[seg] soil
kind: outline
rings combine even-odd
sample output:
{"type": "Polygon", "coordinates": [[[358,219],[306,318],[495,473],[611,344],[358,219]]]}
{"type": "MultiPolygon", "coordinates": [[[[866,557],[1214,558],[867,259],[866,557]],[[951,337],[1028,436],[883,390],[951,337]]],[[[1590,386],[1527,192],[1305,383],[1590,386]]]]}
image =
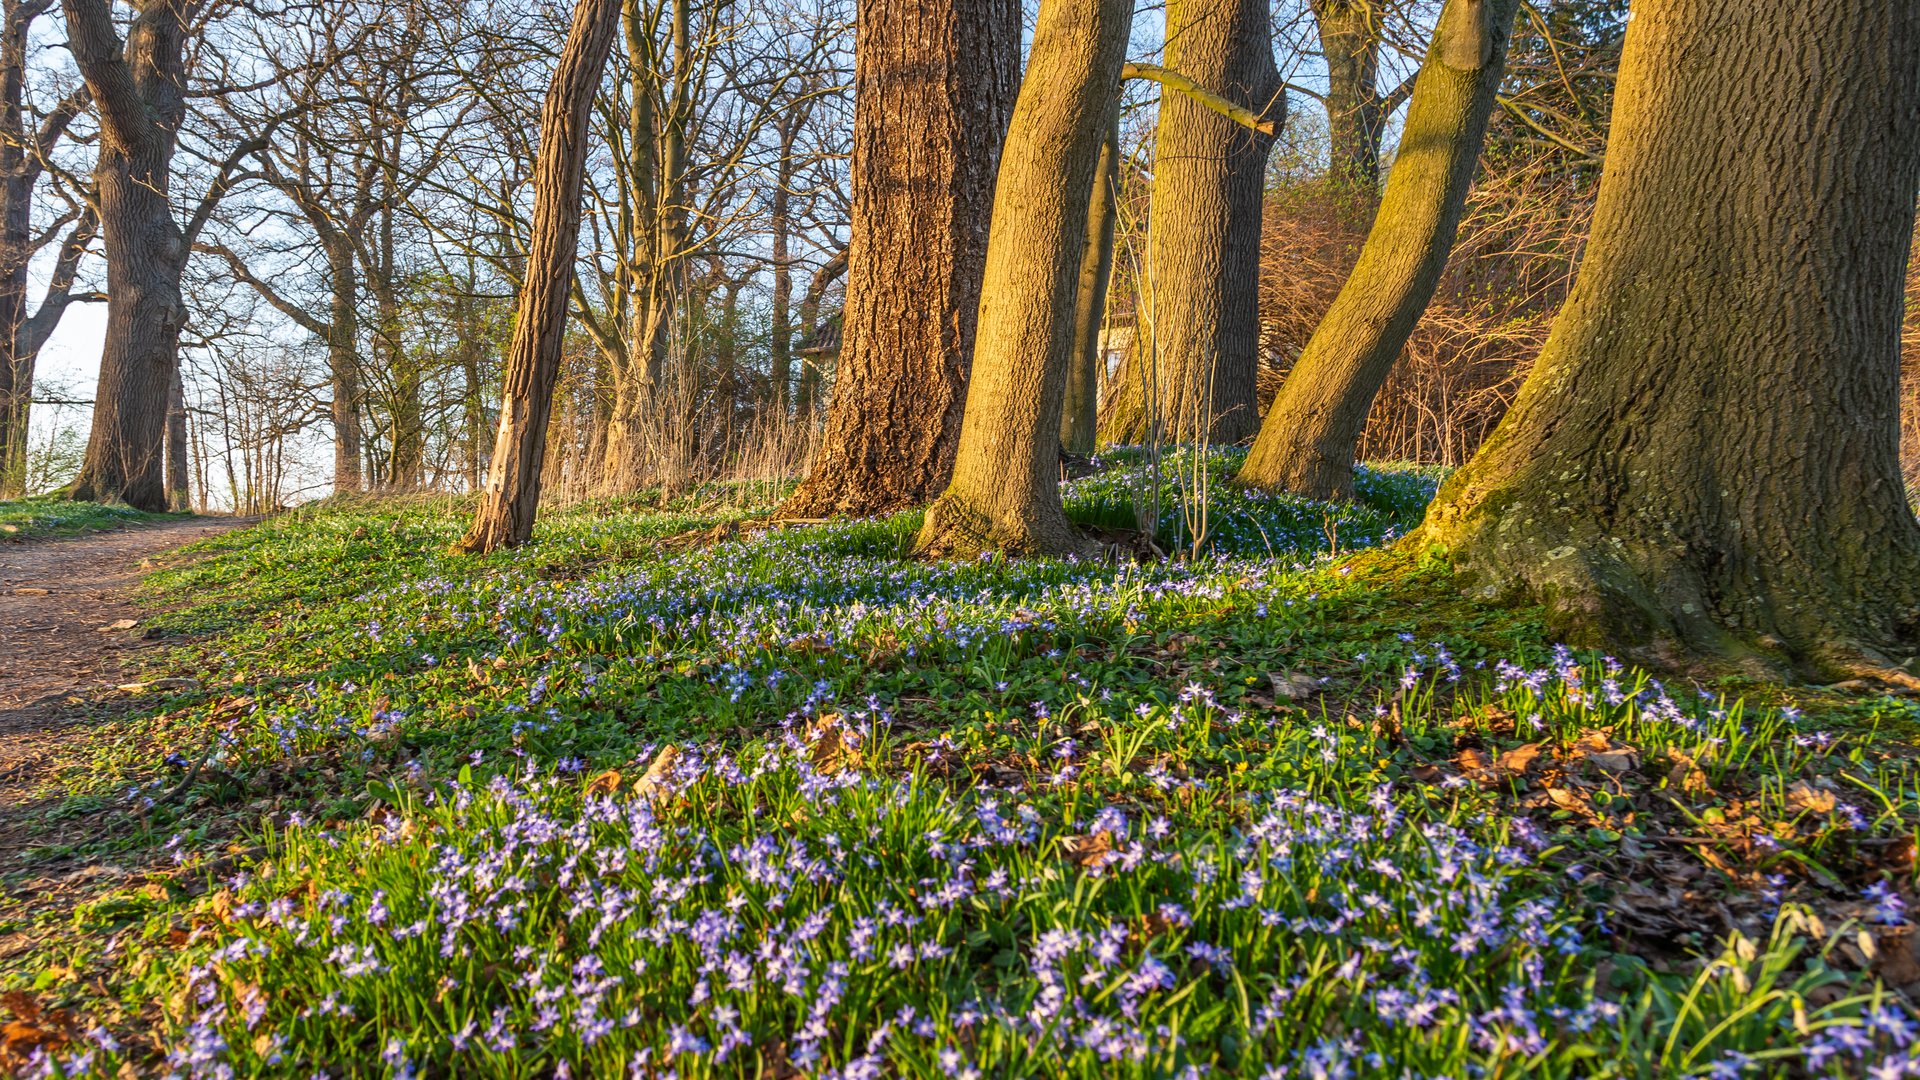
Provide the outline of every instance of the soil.
{"type": "Polygon", "coordinates": [[[164,644],[147,638],[140,619],[149,613],[133,597],[134,586],[180,546],[251,523],[251,519],[183,518],[75,537],[0,543],[0,812],[29,798],[41,770],[72,743],[84,739],[97,704],[125,695],[114,688],[131,680],[141,650],[164,644]]]}

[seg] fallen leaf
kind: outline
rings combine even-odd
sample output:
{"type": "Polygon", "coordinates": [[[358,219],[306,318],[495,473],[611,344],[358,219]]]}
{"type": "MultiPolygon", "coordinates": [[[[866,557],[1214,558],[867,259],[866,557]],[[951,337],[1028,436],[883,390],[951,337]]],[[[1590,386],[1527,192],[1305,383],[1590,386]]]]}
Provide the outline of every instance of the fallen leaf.
{"type": "Polygon", "coordinates": [[[622,777],[618,770],[610,769],[594,777],[586,786],[586,795],[602,795],[610,793],[619,787],[622,777]]]}
{"type": "Polygon", "coordinates": [[[137,626],[137,619],[121,619],[96,629],[100,632],[107,632],[127,630],[137,626]]]}
{"type": "Polygon", "coordinates": [[[1268,675],[1276,699],[1283,698],[1291,701],[1304,699],[1315,693],[1319,686],[1318,680],[1300,673],[1282,672],[1268,675]]]}
{"type": "Polygon", "coordinates": [[[1827,814],[1833,813],[1837,806],[1837,799],[1832,792],[1816,788],[1804,780],[1796,780],[1786,788],[1786,800],[1789,806],[1796,810],[1827,814]]]}
{"type": "Polygon", "coordinates": [[[28,596],[44,596],[50,594],[50,590],[46,588],[34,587],[18,587],[13,590],[15,595],[28,596]]]}
{"type": "Polygon", "coordinates": [[[655,758],[639,781],[635,784],[634,791],[636,796],[649,797],[662,788],[680,753],[673,744],[668,744],[660,749],[655,758]]]}
{"type": "Polygon", "coordinates": [[[1069,861],[1084,869],[1098,869],[1112,852],[1112,838],[1109,832],[1103,830],[1086,836],[1071,836],[1063,838],[1063,844],[1067,849],[1069,861]]]}
{"type": "Polygon", "coordinates": [[[1528,743],[1501,754],[1495,763],[1497,769],[1504,773],[1515,776],[1524,774],[1532,763],[1540,755],[1540,743],[1528,743]]]}

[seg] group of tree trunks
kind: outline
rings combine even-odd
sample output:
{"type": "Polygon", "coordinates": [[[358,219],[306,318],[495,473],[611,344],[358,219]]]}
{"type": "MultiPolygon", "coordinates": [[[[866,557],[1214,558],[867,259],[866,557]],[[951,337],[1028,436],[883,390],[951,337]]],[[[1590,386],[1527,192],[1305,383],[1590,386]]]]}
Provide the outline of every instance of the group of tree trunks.
{"type": "MultiPolygon", "coordinates": [[[[1897,469],[1898,339],[1920,161],[1920,9],[1904,0],[1862,0],[1840,9],[1770,0],[1645,0],[1635,5],[1589,251],[1575,287],[1514,407],[1479,455],[1445,485],[1413,543],[1444,555],[1485,595],[1543,602],[1566,639],[1920,684],[1904,666],[1920,648],[1920,533],[1897,469]]],[[[854,224],[842,366],[817,467],[782,511],[792,517],[881,513],[929,503],[917,549],[926,554],[1081,552],[1090,545],[1064,516],[1057,483],[1060,448],[1090,449],[1097,336],[1111,262],[1115,111],[1132,8],[1128,0],[1045,0],[1023,80],[1015,80],[1020,10],[1010,0],[868,1],[859,12],[854,224]]],[[[1103,436],[1232,441],[1254,431],[1251,384],[1260,179],[1280,96],[1266,39],[1266,6],[1246,0],[1182,0],[1172,5],[1160,120],[1151,261],[1132,376],[1149,405],[1103,436]]],[[[1374,397],[1430,298],[1453,241],[1502,76],[1519,0],[1447,0],[1417,82],[1389,181],[1356,268],[1270,408],[1240,481],[1327,498],[1351,492],[1354,446],[1374,397]]],[[[581,114],[590,86],[557,77],[544,135],[535,242],[488,497],[467,544],[478,551],[526,537],[540,462],[539,418],[515,398],[545,394],[558,345],[561,289],[577,220],[581,114]]],[[[1370,183],[1384,115],[1405,91],[1379,92],[1364,5],[1315,0],[1336,66],[1336,150],[1344,183],[1370,183]]],[[[582,25],[610,0],[583,0],[562,65],[596,63],[582,25]]]]}

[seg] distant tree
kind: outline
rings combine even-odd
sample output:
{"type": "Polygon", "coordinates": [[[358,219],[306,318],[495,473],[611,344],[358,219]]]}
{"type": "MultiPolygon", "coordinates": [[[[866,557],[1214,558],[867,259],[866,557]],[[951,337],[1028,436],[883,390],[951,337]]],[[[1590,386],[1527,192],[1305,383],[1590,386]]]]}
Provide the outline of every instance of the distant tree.
{"type": "Polygon", "coordinates": [[[1420,73],[1385,193],[1355,268],[1287,376],[1237,477],[1241,483],[1324,499],[1350,495],[1355,449],[1375,399],[1432,297],[1453,246],[1498,90],[1518,0],[1447,0],[1420,73]]]}
{"type": "Polygon", "coordinates": [[[1142,285],[1135,351],[1117,402],[1102,424],[1101,441],[1119,443],[1162,440],[1236,442],[1257,430],[1255,386],[1258,362],[1258,267],[1265,170],[1274,130],[1284,121],[1285,99],[1273,59],[1267,0],[1174,0],[1167,8],[1166,68],[1200,88],[1253,113],[1257,127],[1242,126],[1187,94],[1168,90],[1161,97],[1156,135],[1146,278],[1142,285]]]}
{"type": "Polygon", "coordinates": [[[1411,79],[1383,92],[1379,85],[1380,57],[1389,5],[1378,0],[1309,0],[1327,74],[1327,91],[1324,102],[1327,114],[1329,142],[1328,176],[1336,184],[1369,193],[1378,190],[1381,143],[1387,120],[1411,92],[1411,79]]]}
{"type": "Polygon", "coordinates": [[[531,536],[538,500],[555,380],[559,371],[582,212],[581,189],[587,150],[590,113],[622,11],[622,0],[579,0],[544,106],[535,168],[532,234],[520,290],[516,323],[506,359],[500,420],[486,485],[474,520],[459,547],[477,554],[526,542],[531,536]]]}
{"type": "Polygon", "coordinates": [[[1085,246],[1089,204],[1112,102],[1118,93],[1132,10],[1132,0],[1045,0],[1040,9],[1027,68],[1011,121],[997,179],[973,371],[951,482],[928,511],[916,547],[921,553],[962,555],[995,549],[1024,553],[1062,553],[1086,546],[1065,516],[1059,492],[1059,426],[1074,332],[1075,300],[1085,246]]]}
{"type": "Polygon", "coordinates": [[[1865,675],[1920,687],[1900,665],[1920,650],[1920,527],[1903,491],[1897,456],[1899,344],[1920,167],[1920,6],[1904,0],[1780,4],[1777,0],[1636,0],[1623,57],[1590,246],[1572,294],[1512,410],[1473,460],[1445,484],[1417,538],[1454,561],[1478,593],[1527,597],[1547,604],[1553,632],[1577,644],[1608,644],[1763,667],[1785,664],[1812,676],[1865,675]]]}
{"type": "Polygon", "coordinates": [[[786,516],[872,515],[923,504],[941,490],[951,475],[962,424],[1001,145],[1020,80],[1021,4],[1016,0],[861,0],[857,18],[852,221],[841,344],[823,438],[810,474],[779,512],[786,516]]]}
{"type": "Polygon", "coordinates": [[[48,194],[48,160],[88,101],[84,86],[62,94],[50,107],[36,108],[28,87],[32,67],[30,41],[36,21],[53,6],[53,0],[7,0],[0,8],[0,500],[25,495],[28,469],[28,432],[37,354],[71,302],[93,296],[74,289],[78,267],[97,231],[97,219],[80,197],[59,191],[68,204],[54,221],[35,229],[35,201],[48,194]],[[29,310],[30,265],[35,254],[56,240],[61,242],[55,266],[39,304],[29,310]]]}
{"type": "Polygon", "coordinates": [[[1120,175],[1118,135],[1118,98],[1116,98],[1100,156],[1092,193],[1075,301],[1074,336],[1062,415],[1061,440],[1064,450],[1085,456],[1096,449],[1099,406],[1098,392],[1103,354],[1101,347],[1113,267],[1120,175]]]}

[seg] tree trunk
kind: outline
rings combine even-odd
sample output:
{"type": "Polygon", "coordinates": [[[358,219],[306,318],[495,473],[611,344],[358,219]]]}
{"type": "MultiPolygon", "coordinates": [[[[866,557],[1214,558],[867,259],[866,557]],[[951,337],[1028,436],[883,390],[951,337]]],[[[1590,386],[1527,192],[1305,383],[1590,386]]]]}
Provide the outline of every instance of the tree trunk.
{"type": "MultiPolygon", "coordinates": [[[[800,320],[803,332],[810,341],[817,343],[822,327],[819,313],[825,291],[847,270],[847,249],[842,247],[812,275],[800,308],[800,320]]],[[[820,390],[823,380],[822,357],[817,356],[803,361],[796,401],[796,413],[811,422],[818,406],[820,390]]]]}
{"type": "Polygon", "coordinates": [[[1374,401],[1432,297],[1451,251],[1502,77],[1518,0],[1450,0],[1443,12],[1418,80],[1386,191],[1356,265],[1279,390],[1238,478],[1240,483],[1323,499],[1350,496],[1355,450],[1374,401]]]}
{"type": "Polygon", "coordinates": [[[1782,5],[1772,0],[1637,0],[1619,74],[1612,130],[1588,250],[1573,291],[1512,410],[1475,458],[1445,485],[1418,537],[1453,558],[1477,592],[1527,595],[1548,605],[1553,631],[1572,643],[1640,646],[1659,659],[1681,652],[1763,669],[1782,661],[1814,677],[1869,673],[1911,686],[1920,681],[1889,669],[1920,649],[1920,528],[1903,493],[1897,458],[1897,394],[1903,287],[1920,175],[1920,6],[1904,0],[1782,5]]]}
{"type": "Polygon", "coordinates": [[[361,466],[363,444],[358,341],[358,279],[356,258],[350,237],[335,232],[327,249],[331,278],[331,314],[326,337],[331,388],[330,418],[334,433],[334,492],[339,493],[361,492],[364,488],[361,466]]]}
{"type": "MultiPolygon", "coordinates": [[[[1184,93],[1162,92],[1157,130],[1152,212],[1141,331],[1153,362],[1134,369],[1141,378],[1126,388],[1143,395],[1140,408],[1115,410],[1101,440],[1118,443],[1159,440],[1237,442],[1258,430],[1254,387],[1258,360],[1258,267],[1265,165],[1273,136],[1234,123],[1184,93]],[[1144,407],[1147,393],[1154,394],[1154,409],[1144,407]],[[1146,374],[1157,375],[1157,386],[1147,386],[1146,374]]],[[[1273,62],[1266,0],[1174,0],[1167,8],[1167,67],[1204,88],[1278,126],[1286,103],[1273,62]]]]}
{"type": "Polygon", "coordinates": [[[172,0],[158,0],[143,7],[129,26],[123,53],[110,8],[103,0],[64,0],[70,49],[97,106],[101,129],[96,167],[101,230],[107,253],[108,313],[90,437],[81,472],[67,492],[72,498],[99,501],[120,500],[145,511],[166,509],[163,460],[166,419],[185,311],[179,287],[189,248],[169,206],[170,166],[184,109],[184,34],[181,8],[172,0]]]}
{"type": "Polygon", "coordinates": [[[1098,390],[1102,362],[1101,335],[1104,327],[1113,263],[1119,172],[1117,106],[1103,142],[1092,195],[1076,293],[1074,339],[1063,408],[1061,436],[1062,447],[1070,453],[1086,455],[1095,451],[1099,407],[1098,390]]]}
{"type": "Polygon", "coordinates": [[[501,415],[486,486],[474,521],[459,547],[471,553],[524,543],[532,535],[555,382],[559,371],[581,215],[581,188],[587,150],[589,115],[621,13],[621,0],[579,0],[543,109],[538,157],[535,164],[532,230],[514,330],[504,368],[501,415]]]}
{"type": "Polygon", "coordinates": [[[1013,0],[862,0],[858,11],[851,245],[841,347],[823,440],[810,475],[779,512],[790,517],[881,514],[925,503],[948,483],[962,424],[1001,145],[1019,81],[1021,4],[1013,0]]]}
{"type": "Polygon", "coordinates": [[[166,437],[166,477],[168,497],[168,509],[176,512],[190,509],[187,415],[182,374],[177,363],[170,395],[166,437]]]}
{"type": "Polygon", "coordinates": [[[1027,70],[1010,125],[996,186],[972,378],[950,486],[928,510],[916,547],[922,554],[963,556],[994,548],[1016,553],[1070,553],[1088,547],[1065,517],[1059,493],[1059,426],[1075,330],[1075,300],[1100,149],[1118,88],[1132,12],[1132,0],[1046,0],[1039,13],[1027,70]]]}
{"type": "Polygon", "coordinates": [[[1329,127],[1329,177],[1336,185],[1373,193],[1379,180],[1379,156],[1388,103],[1378,93],[1378,58],[1381,39],[1381,8],[1369,0],[1314,0],[1311,6],[1327,72],[1328,91],[1325,103],[1329,127]]]}

